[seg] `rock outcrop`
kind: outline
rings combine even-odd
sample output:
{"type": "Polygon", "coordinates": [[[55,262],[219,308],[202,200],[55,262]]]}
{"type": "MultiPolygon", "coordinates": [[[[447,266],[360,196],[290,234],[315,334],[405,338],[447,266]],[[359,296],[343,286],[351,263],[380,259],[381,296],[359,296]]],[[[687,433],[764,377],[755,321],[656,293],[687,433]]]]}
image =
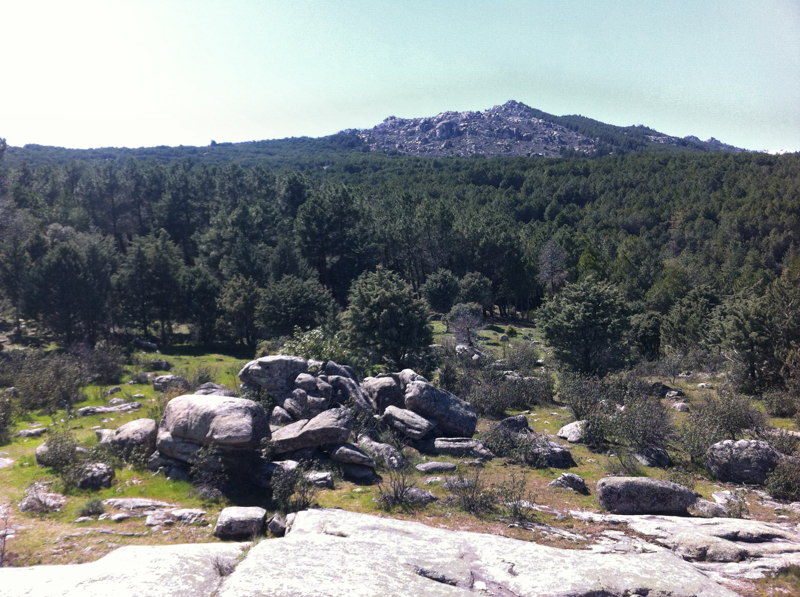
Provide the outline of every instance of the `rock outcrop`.
{"type": "Polygon", "coordinates": [[[601,505],[610,512],[618,514],[686,514],[688,509],[697,499],[697,495],[689,489],[675,483],[643,477],[607,477],[597,481],[597,496],[601,505]]]}
{"type": "Polygon", "coordinates": [[[765,481],[767,474],[773,470],[778,463],[780,457],[779,453],[766,442],[762,440],[726,440],[713,444],[706,453],[706,467],[719,481],[762,485],[765,481]]]}

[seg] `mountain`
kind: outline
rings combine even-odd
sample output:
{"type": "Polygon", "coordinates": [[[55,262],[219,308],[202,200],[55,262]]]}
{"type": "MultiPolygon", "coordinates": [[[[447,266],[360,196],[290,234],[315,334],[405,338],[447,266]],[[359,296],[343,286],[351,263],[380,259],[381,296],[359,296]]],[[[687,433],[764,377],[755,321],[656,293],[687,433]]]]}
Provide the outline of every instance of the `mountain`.
{"type": "Polygon", "coordinates": [[[132,158],[166,162],[188,158],[201,163],[218,164],[234,161],[245,166],[264,161],[279,167],[302,167],[326,163],[346,152],[381,152],[398,155],[437,157],[475,156],[496,157],[594,157],[652,151],[701,153],[722,151],[739,152],[743,150],[712,139],[702,141],[696,137],[673,137],[643,126],[618,127],[578,115],[557,116],[535,109],[515,100],[483,111],[443,112],[433,117],[401,118],[391,116],[371,129],[348,129],[334,135],[318,138],[305,137],[235,143],[218,143],[213,141],[207,146],[180,146],[176,147],[71,149],[38,145],[7,148],[5,159],[7,164],[65,163],[74,160],[102,161],[132,158]]]}
{"type": "Polygon", "coordinates": [[[596,156],[600,155],[629,153],[633,151],[664,150],[697,152],[728,151],[738,152],[742,150],[713,139],[702,141],[696,137],[676,138],[642,126],[620,127],[607,124],[581,116],[554,116],[513,100],[484,111],[444,112],[432,117],[403,119],[391,116],[375,127],[365,130],[345,130],[343,134],[357,135],[370,150],[412,155],[437,157],[482,155],[488,157],[511,156],[535,157],[596,156]]]}

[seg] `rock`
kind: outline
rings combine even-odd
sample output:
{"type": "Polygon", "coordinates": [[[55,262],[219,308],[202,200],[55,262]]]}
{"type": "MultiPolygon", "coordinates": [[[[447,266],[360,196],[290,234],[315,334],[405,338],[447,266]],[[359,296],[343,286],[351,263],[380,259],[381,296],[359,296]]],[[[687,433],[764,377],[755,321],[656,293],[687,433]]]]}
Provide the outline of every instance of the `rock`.
{"type": "Polygon", "coordinates": [[[286,525],[287,527],[286,519],[283,514],[278,513],[274,513],[267,523],[267,528],[270,533],[278,537],[283,537],[286,531],[286,525]]]}
{"type": "Polygon", "coordinates": [[[271,426],[281,426],[289,424],[294,422],[294,420],[290,414],[281,406],[275,406],[272,410],[270,416],[269,422],[271,426]]]}
{"type": "Polygon", "coordinates": [[[406,386],[405,397],[405,407],[426,418],[436,420],[438,427],[446,437],[470,437],[474,434],[477,421],[477,414],[472,406],[466,402],[444,390],[436,388],[428,383],[420,381],[413,381],[406,386]]]}
{"type": "Polygon", "coordinates": [[[142,458],[147,458],[155,451],[158,428],[156,421],[148,418],[141,418],[126,423],[121,426],[109,436],[100,442],[108,443],[111,447],[125,458],[135,455],[142,458]]]}
{"type": "Polygon", "coordinates": [[[189,381],[180,376],[168,374],[155,377],[153,381],[153,389],[157,392],[165,392],[188,391],[190,387],[189,381]]]}
{"type": "Polygon", "coordinates": [[[107,397],[120,392],[122,391],[121,387],[117,386],[115,386],[105,391],[104,396],[107,397]]]}
{"type": "Polygon", "coordinates": [[[40,428],[29,429],[25,429],[21,430],[14,435],[15,437],[28,438],[33,438],[42,436],[44,434],[49,430],[45,427],[38,427],[40,428]]]}
{"type": "Polygon", "coordinates": [[[170,362],[163,359],[158,359],[150,361],[146,365],[147,371],[168,371],[172,369],[172,365],[170,362]]]}
{"type": "Polygon", "coordinates": [[[402,386],[403,390],[411,383],[416,381],[423,382],[427,383],[428,381],[425,377],[417,373],[411,369],[404,369],[396,374],[402,386]]]}
{"type": "Polygon", "coordinates": [[[386,376],[368,377],[362,380],[361,385],[365,392],[373,409],[379,414],[383,414],[388,405],[399,408],[404,408],[404,393],[400,382],[395,376],[385,375],[386,376]]]}
{"type": "Polygon", "coordinates": [[[108,405],[111,406],[117,406],[126,403],[126,400],[123,398],[112,398],[112,399],[108,401],[108,405]]]}
{"type": "Polygon", "coordinates": [[[283,397],[289,394],[294,388],[294,382],[299,374],[308,372],[309,363],[307,359],[299,357],[282,355],[270,355],[249,362],[239,372],[239,380],[246,386],[260,388],[277,397],[283,397]]]}
{"type": "Polygon", "coordinates": [[[35,482],[25,490],[23,498],[18,505],[20,512],[48,513],[61,510],[66,503],[67,498],[60,494],[49,491],[49,483],[41,482],[35,482]]]}
{"type": "Polygon", "coordinates": [[[333,361],[327,361],[324,366],[324,373],[328,376],[335,376],[347,378],[354,380],[356,379],[355,371],[350,366],[337,364],[333,361]]]}
{"type": "Polygon", "coordinates": [[[6,468],[11,466],[14,462],[14,460],[10,458],[2,457],[0,457],[0,469],[6,468]]]}
{"type": "Polygon", "coordinates": [[[686,514],[688,507],[695,502],[697,495],[689,489],[675,483],[642,477],[606,477],[597,482],[597,494],[600,504],[607,510],[616,514],[672,514],[679,515],[686,514]]]}
{"type": "Polygon", "coordinates": [[[309,471],[304,474],[304,478],[315,487],[327,489],[334,489],[334,482],[332,473],[328,471],[309,471]]]}
{"type": "Polygon", "coordinates": [[[316,377],[307,373],[301,373],[297,375],[294,381],[295,388],[299,388],[307,393],[311,393],[316,392],[317,388],[317,381],[316,377]]]}
{"type": "Polygon", "coordinates": [[[544,441],[535,441],[534,452],[542,457],[546,466],[550,468],[568,468],[576,466],[575,462],[570,451],[556,442],[546,440],[544,441]]]}
{"type": "Polygon", "coordinates": [[[402,468],[407,464],[406,460],[400,452],[393,446],[389,444],[377,442],[365,435],[358,436],[358,445],[377,462],[386,469],[395,470],[402,468]]]}
{"type": "Polygon", "coordinates": [[[122,510],[130,512],[143,512],[164,509],[175,508],[175,506],[166,502],[145,498],[109,498],[102,501],[106,507],[113,509],[122,510]]]}
{"type": "Polygon", "coordinates": [[[460,457],[469,457],[487,460],[494,458],[494,454],[484,446],[480,440],[469,438],[437,438],[425,446],[434,453],[460,457]]]}
{"type": "Polygon", "coordinates": [[[667,451],[662,448],[649,446],[633,452],[633,457],[641,464],[648,467],[652,467],[665,468],[671,464],[671,459],[667,451]]]}
{"type": "Polygon", "coordinates": [[[520,414],[515,416],[508,417],[500,421],[494,429],[513,433],[528,433],[532,432],[525,415],[520,414]]]}
{"type": "Polygon", "coordinates": [[[727,510],[720,504],[703,499],[698,498],[690,508],[690,513],[707,518],[719,518],[728,516],[727,510]]]}
{"type": "Polygon", "coordinates": [[[457,467],[454,463],[441,462],[437,461],[431,461],[418,464],[415,468],[422,473],[430,474],[452,472],[456,471],[457,467]]]}
{"type": "MultiPolygon", "coordinates": [[[[39,466],[48,467],[53,465],[49,456],[49,448],[46,441],[35,448],[34,453],[35,461],[39,466]]],[[[75,450],[76,454],[82,454],[86,452],[86,449],[80,446],[76,446],[75,450]]]]}
{"type": "Polygon", "coordinates": [[[705,464],[709,472],[720,481],[727,482],[763,485],[766,479],[767,474],[773,470],[778,463],[780,457],[779,453],[766,442],[762,440],[724,440],[713,445],[707,450],[705,464]]]}
{"type": "Polygon", "coordinates": [[[378,478],[373,468],[358,464],[344,463],[340,465],[342,472],[343,478],[354,483],[361,484],[370,484],[375,482],[378,478]]]}
{"type": "Polygon", "coordinates": [[[422,439],[431,433],[436,426],[436,422],[428,419],[408,409],[400,408],[390,405],[384,410],[382,419],[385,424],[407,438],[415,440],[422,439]]]}
{"type": "Polygon", "coordinates": [[[143,404],[133,401],[113,406],[90,406],[79,408],[76,412],[77,416],[91,416],[99,414],[105,414],[123,412],[128,412],[140,409],[143,404]]]}
{"type": "Polygon", "coordinates": [[[250,539],[263,533],[266,510],[259,507],[227,507],[222,510],[213,531],[214,536],[224,540],[250,539]]]}
{"type": "Polygon", "coordinates": [[[315,509],[298,512],[281,541],[263,541],[254,546],[232,574],[225,579],[217,597],[239,597],[243,595],[282,597],[313,594],[320,597],[337,597],[352,595],[466,597],[470,595],[546,595],[552,597],[600,595],[649,595],[653,597],[735,597],[735,593],[718,584],[670,551],[607,553],[556,548],[492,535],[440,529],[418,523],[336,510],[315,509]],[[325,554],[324,566],[320,562],[320,554],[325,554]]]}
{"type": "Polygon", "coordinates": [[[309,420],[301,420],[276,430],[270,443],[272,449],[275,454],[281,454],[303,449],[326,445],[343,443],[348,440],[353,424],[353,415],[347,408],[334,408],[326,411],[309,420]]]}
{"type": "Polygon", "coordinates": [[[6,597],[54,596],[62,597],[99,597],[104,596],[127,597],[153,596],[166,597],[183,597],[215,594],[225,576],[235,568],[247,544],[218,542],[205,544],[128,546],[117,549],[96,561],[84,564],[39,566],[0,569],[0,592],[6,597]]]}
{"type": "Polygon", "coordinates": [[[428,490],[416,487],[410,487],[406,492],[404,497],[408,503],[418,505],[426,505],[438,500],[438,499],[433,493],[428,490]]]}
{"type": "Polygon", "coordinates": [[[175,524],[187,525],[192,524],[204,523],[206,512],[200,509],[185,508],[180,509],[166,510],[157,510],[148,514],[145,521],[145,526],[171,526],[175,524]]]}
{"type": "Polygon", "coordinates": [[[225,386],[211,382],[207,382],[202,384],[194,390],[193,394],[198,395],[213,395],[233,397],[237,395],[234,391],[224,387],[225,386]]]}
{"type": "Polygon", "coordinates": [[[332,387],[331,396],[331,403],[345,406],[351,406],[355,409],[365,412],[372,412],[372,408],[365,392],[352,378],[332,375],[329,375],[327,383],[332,387]]]}
{"type": "Polygon", "coordinates": [[[166,407],[157,440],[157,448],[163,455],[187,462],[193,462],[192,447],[211,446],[240,450],[253,450],[259,448],[262,440],[271,436],[265,411],[261,405],[251,400],[231,397],[193,395],[184,395],[170,400],[166,407]]]}
{"type": "Polygon", "coordinates": [[[584,429],[586,421],[582,420],[580,421],[575,421],[561,427],[556,434],[557,437],[564,439],[571,443],[578,443],[583,441],[584,429]]]}
{"type": "Polygon", "coordinates": [[[687,403],[685,402],[676,402],[671,405],[672,409],[678,412],[689,412],[689,407],[687,403]]]}
{"type": "Polygon", "coordinates": [[[714,389],[714,387],[711,383],[704,382],[697,384],[697,389],[703,389],[707,390],[714,389]]]}
{"type": "Polygon", "coordinates": [[[97,462],[91,462],[83,465],[80,470],[77,483],[77,488],[82,489],[97,490],[97,489],[110,487],[115,475],[113,468],[105,463],[97,462]]]}
{"type": "Polygon", "coordinates": [[[336,462],[343,463],[356,464],[369,467],[373,469],[376,467],[374,460],[365,452],[353,444],[348,443],[344,443],[332,447],[329,451],[330,458],[336,462]]]}
{"type": "Polygon", "coordinates": [[[562,473],[558,478],[550,482],[548,486],[552,487],[568,489],[575,491],[582,494],[588,495],[589,491],[583,478],[576,474],[572,473],[562,473]]]}

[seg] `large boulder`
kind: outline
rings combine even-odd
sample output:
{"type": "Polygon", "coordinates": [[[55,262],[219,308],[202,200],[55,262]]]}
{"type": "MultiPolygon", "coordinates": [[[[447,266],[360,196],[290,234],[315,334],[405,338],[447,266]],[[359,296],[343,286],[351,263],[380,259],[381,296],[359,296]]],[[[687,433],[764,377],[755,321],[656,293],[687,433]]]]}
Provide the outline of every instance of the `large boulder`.
{"type": "Polygon", "coordinates": [[[188,391],[190,387],[189,381],[180,376],[170,374],[157,376],[153,381],[153,385],[154,391],[160,392],[177,391],[188,391]]]}
{"type": "Polygon", "coordinates": [[[675,483],[642,477],[607,477],[599,480],[597,484],[597,494],[600,504],[609,511],[616,514],[665,514],[684,515],[697,498],[697,494],[686,487],[675,483]]]}
{"type": "Polygon", "coordinates": [[[274,432],[270,444],[273,454],[282,454],[310,448],[314,448],[326,445],[343,443],[347,441],[353,426],[354,420],[352,413],[347,408],[334,408],[323,412],[310,420],[304,419],[278,429],[274,432]]]}
{"type": "Polygon", "coordinates": [[[451,437],[470,437],[474,434],[477,422],[477,414],[474,408],[467,402],[442,389],[437,388],[423,381],[413,381],[406,386],[404,402],[405,407],[427,418],[436,420],[437,424],[443,435],[451,437]]]}
{"type": "Polygon", "coordinates": [[[400,452],[392,445],[375,441],[365,434],[358,437],[358,446],[371,456],[375,461],[385,468],[391,470],[397,470],[402,468],[408,463],[400,452]]]}
{"type": "Polygon", "coordinates": [[[146,459],[155,451],[158,428],[156,421],[148,418],[140,418],[124,424],[111,434],[105,437],[101,442],[108,445],[125,458],[135,455],[146,459]]]}
{"type": "Polygon", "coordinates": [[[469,457],[484,460],[489,460],[494,458],[494,454],[484,446],[482,442],[476,439],[468,438],[437,438],[431,442],[432,448],[430,452],[458,457],[469,457]]]}
{"type": "Polygon", "coordinates": [[[270,355],[249,362],[239,372],[239,379],[245,387],[260,388],[275,396],[283,396],[290,393],[294,388],[294,382],[299,374],[308,372],[309,361],[301,357],[282,355],[270,355]]]}
{"type": "Polygon", "coordinates": [[[779,453],[766,442],[761,440],[724,440],[713,445],[707,450],[705,464],[710,473],[723,482],[741,483],[762,485],[765,481],[767,474],[775,468],[780,458],[779,453]]]}
{"type": "Polygon", "coordinates": [[[331,402],[338,405],[352,407],[360,411],[368,412],[372,410],[367,394],[363,389],[353,378],[349,377],[334,375],[327,375],[327,382],[331,387],[331,402]]]}
{"type": "Polygon", "coordinates": [[[266,510],[259,507],[229,507],[223,509],[219,516],[213,532],[214,536],[224,540],[245,540],[250,539],[263,533],[265,522],[266,510]]]}
{"type": "Polygon", "coordinates": [[[389,375],[374,377],[368,377],[362,380],[361,386],[368,396],[371,406],[377,413],[382,414],[388,406],[393,406],[401,408],[404,406],[404,395],[401,383],[395,376],[389,375]]]}
{"type": "Polygon", "coordinates": [[[384,423],[402,435],[413,440],[418,440],[423,438],[429,434],[436,426],[436,422],[429,420],[422,416],[410,410],[389,405],[385,410],[382,417],[384,423]]]}
{"type": "Polygon", "coordinates": [[[563,426],[557,431],[556,436],[572,443],[582,442],[583,438],[586,421],[580,420],[582,421],[575,421],[563,426]]]}
{"type": "Polygon", "coordinates": [[[83,465],[79,471],[77,483],[77,488],[82,489],[97,490],[97,489],[110,487],[115,476],[114,469],[107,464],[99,462],[91,462],[83,465]]]}
{"type": "Polygon", "coordinates": [[[368,467],[374,469],[376,466],[375,461],[362,449],[350,443],[343,443],[330,448],[329,453],[331,460],[341,463],[348,464],[356,464],[368,467]]]}

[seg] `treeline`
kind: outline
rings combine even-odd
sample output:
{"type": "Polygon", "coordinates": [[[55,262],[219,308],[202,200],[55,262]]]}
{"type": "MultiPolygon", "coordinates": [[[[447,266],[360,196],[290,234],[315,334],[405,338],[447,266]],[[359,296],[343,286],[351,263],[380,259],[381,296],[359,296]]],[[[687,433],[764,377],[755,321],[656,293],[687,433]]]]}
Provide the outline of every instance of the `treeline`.
{"type": "Polygon", "coordinates": [[[767,295],[769,288],[800,268],[800,155],[729,154],[689,155],[644,154],[590,159],[424,159],[341,152],[324,165],[299,160],[291,170],[262,163],[247,167],[234,163],[212,165],[185,160],[164,163],[142,160],[75,161],[59,164],[8,163],[0,169],[0,291],[15,327],[27,319],[50,331],[63,343],[95,343],[115,330],[131,329],[169,342],[176,323],[190,323],[198,342],[233,339],[249,343],[319,326],[345,307],[353,280],[379,266],[397,273],[421,296],[444,277],[454,296],[435,305],[440,311],[456,300],[459,281],[487,280],[481,306],[502,316],[525,316],[566,285],[590,279],[611,283],[624,298],[627,315],[651,332],[641,351],[649,359],[670,347],[683,350],[699,341],[688,324],[722,306],[767,295]]]}

